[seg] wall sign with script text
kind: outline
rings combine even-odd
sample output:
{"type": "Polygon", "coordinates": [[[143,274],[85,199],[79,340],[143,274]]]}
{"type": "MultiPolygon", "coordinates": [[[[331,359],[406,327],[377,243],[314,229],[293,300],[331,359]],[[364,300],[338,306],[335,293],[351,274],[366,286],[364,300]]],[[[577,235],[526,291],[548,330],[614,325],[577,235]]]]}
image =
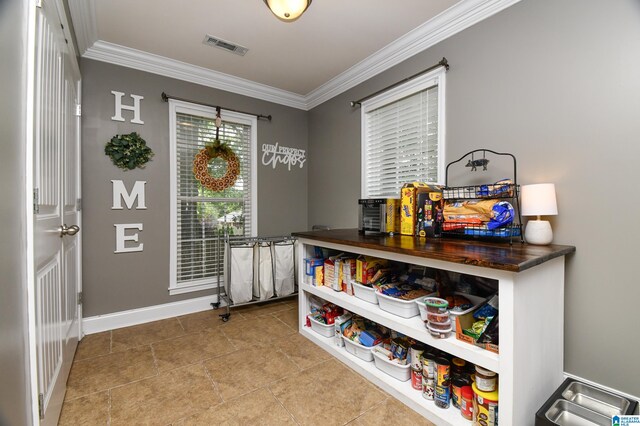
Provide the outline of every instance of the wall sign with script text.
{"type": "Polygon", "coordinates": [[[306,159],[306,150],[281,146],[276,142],[275,144],[262,144],[262,164],[266,166],[270,165],[275,169],[278,163],[286,165],[291,172],[291,167],[296,165],[300,168],[302,168],[306,159]]]}

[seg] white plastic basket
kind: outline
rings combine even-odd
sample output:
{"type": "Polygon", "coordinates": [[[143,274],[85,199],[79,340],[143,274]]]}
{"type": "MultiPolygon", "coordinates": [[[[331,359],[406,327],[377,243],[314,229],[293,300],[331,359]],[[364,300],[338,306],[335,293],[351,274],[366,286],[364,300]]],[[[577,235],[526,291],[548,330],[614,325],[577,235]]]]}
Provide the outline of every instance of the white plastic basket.
{"type": "Polygon", "coordinates": [[[308,316],[310,321],[312,330],[326,338],[334,337],[335,333],[335,328],[334,324],[324,324],[316,320],[310,316],[308,316]]]}
{"type": "Polygon", "coordinates": [[[342,336],[343,340],[345,343],[345,349],[351,354],[365,361],[369,362],[373,361],[372,349],[380,345],[378,345],[371,347],[367,347],[349,339],[342,336]]]}
{"type": "Polygon", "coordinates": [[[378,300],[376,296],[376,290],[372,287],[365,286],[352,280],[352,284],[354,289],[354,295],[359,298],[370,303],[378,304],[378,300]]]}
{"type": "Polygon", "coordinates": [[[411,364],[401,365],[388,359],[387,356],[374,350],[372,352],[374,359],[376,367],[380,370],[400,381],[408,381],[411,376],[411,364]]]}
{"type": "MultiPolygon", "coordinates": [[[[452,332],[455,333],[456,331],[456,320],[458,316],[464,315],[477,309],[481,304],[488,299],[479,296],[471,295],[464,293],[457,292],[454,294],[458,295],[463,296],[469,299],[474,306],[464,311],[449,311],[450,316],[452,325],[452,332]]],[[[427,320],[427,315],[426,306],[424,302],[425,298],[437,296],[437,293],[433,293],[429,295],[421,297],[415,300],[415,302],[418,306],[420,315],[422,320],[425,321],[427,320]]]]}
{"type": "Polygon", "coordinates": [[[380,308],[386,311],[404,318],[410,318],[419,314],[419,310],[418,306],[415,302],[415,299],[409,300],[404,300],[391,297],[378,292],[375,292],[380,308]]]}

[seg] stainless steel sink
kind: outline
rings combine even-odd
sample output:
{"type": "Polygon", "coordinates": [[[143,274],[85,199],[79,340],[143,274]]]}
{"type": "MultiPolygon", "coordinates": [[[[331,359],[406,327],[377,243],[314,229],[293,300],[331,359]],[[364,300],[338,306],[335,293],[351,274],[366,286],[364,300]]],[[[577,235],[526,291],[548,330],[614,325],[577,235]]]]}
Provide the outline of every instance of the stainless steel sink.
{"type": "Polygon", "coordinates": [[[554,403],[546,412],[546,416],[553,424],[561,426],[611,426],[611,418],[595,412],[564,399],[557,399],[554,403]]]}
{"type": "Polygon", "coordinates": [[[572,382],[562,393],[562,397],[578,405],[608,417],[609,419],[614,415],[618,415],[625,414],[630,404],[630,401],[622,397],[580,382],[572,382]]]}

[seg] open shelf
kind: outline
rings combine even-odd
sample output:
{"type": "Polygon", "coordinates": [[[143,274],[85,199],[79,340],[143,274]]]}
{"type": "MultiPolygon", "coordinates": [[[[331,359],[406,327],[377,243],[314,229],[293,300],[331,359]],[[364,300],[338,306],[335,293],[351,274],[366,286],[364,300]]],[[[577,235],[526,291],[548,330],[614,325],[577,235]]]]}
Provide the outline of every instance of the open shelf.
{"type": "Polygon", "coordinates": [[[303,325],[300,328],[300,333],[368,380],[386,391],[418,413],[438,425],[468,425],[472,423],[462,417],[459,410],[452,406],[447,409],[438,408],[434,402],[422,397],[422,392],[415,389],[411,386],[411,380],[402,382],[390,376],[376,367],[374,362],[366,362],[348,353],[344,347],[338,347],[334,342],[334,337],[328,338],[324,337],[303,325]]]}
{"type": "Polygon", "coordinates": [[[453,333],[449,338],[443,339],[433,338],[425,327],[420,317],[404,318],[382,310],[378,306],[342,292],[337,292],[325,286],[316,287],[305,284],[300,284],[300,289],[337,305],[351,312],[355,313],[426,344],[483,367],[500,374],[499,355],[456,339],[453,333]]]}

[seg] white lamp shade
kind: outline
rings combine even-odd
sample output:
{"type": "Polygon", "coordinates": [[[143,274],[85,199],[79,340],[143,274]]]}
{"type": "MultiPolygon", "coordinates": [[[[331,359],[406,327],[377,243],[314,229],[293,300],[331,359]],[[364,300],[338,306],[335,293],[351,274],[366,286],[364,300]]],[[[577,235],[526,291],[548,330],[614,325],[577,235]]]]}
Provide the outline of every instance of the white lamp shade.
{"type": "Polygon", "coordinates": [[[264,1],[272,12],[280,19],[286,21],[294,21],[303,14],[310,4],[312,0],[264,0],[264,1]]]}
{"type": "Polygon", "coordinates": [[[521,212],[522,216],[543,216],[556,215],[558,214],[555,190],[555,184],[546,183],[542,184],[522,185],[521,192],[521,197],[522,201],[521,212]]]}

